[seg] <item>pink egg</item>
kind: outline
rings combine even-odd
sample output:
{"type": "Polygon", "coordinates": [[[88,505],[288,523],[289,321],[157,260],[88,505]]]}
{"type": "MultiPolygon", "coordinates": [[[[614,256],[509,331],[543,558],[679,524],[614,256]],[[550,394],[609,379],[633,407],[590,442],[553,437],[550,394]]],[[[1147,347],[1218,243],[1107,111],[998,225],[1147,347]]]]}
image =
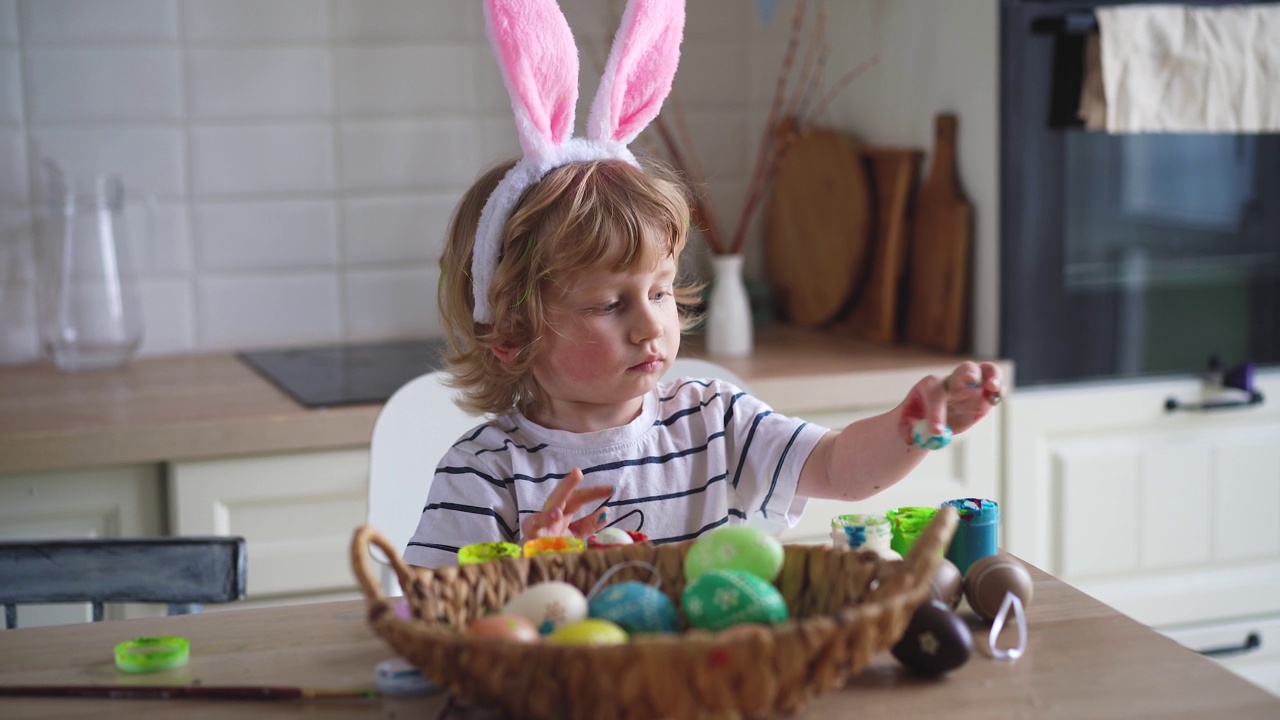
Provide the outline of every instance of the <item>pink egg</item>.
{"type": "Polygon", "coordinates": [[[538,642],[541,637],[537,629],[531,621],[524,617],[513,615],[491,615],[472,621],[468,626],[469,633],[476,636],[500,638],[517,642],[538,642]]]}

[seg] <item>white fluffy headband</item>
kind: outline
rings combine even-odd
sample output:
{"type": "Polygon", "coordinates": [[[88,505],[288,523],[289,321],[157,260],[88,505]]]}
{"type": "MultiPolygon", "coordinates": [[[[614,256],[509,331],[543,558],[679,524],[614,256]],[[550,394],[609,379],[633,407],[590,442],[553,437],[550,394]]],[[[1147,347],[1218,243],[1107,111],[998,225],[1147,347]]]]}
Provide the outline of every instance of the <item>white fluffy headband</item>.
{"type": "Polygon", "coordinates": [[[505,175],[486,202],[478,222],[471,267],[475,322],[492,323],[493,312],[488,295],[498,262],[503,229],[522,193],[553,169],[574,162],[618,158],[639,165],[627,146],[657,115],[675,77],[685,17],[685,0],[628,0],[601,81],[590,110],[585,138],[571,138],[578,94],[578,54],[570,29],[555,0],[484,0],[486,28],[512,102],[523,157],[505,175]]]}

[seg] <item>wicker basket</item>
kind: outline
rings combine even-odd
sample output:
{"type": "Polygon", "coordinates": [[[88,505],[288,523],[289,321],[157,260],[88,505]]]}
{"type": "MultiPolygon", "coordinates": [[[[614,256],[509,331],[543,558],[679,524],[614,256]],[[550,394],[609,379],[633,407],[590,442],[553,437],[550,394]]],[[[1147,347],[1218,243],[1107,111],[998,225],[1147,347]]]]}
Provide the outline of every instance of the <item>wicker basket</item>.
{"type": "MultiPolygon", "coordinates": [[[[568,582],[587,592],[612,565],[638,559],[655,566],[663,579],[662,590],[677,603],[684,587],[683,558],[691,544],[640,545],[432,570],[407,566],[382,535],[367,525],[356,530],[351,547],[352,568],[368,600],[371,629],[398,653],[463,701],[526,718],[742,718],[793,714],[814,696],[840,686],[901,637],[916,606],[928,596],[929,582],[957,523],[954,510],[939,512],[903,561],[884,561],[872,552],[853,552],[824,546],[786,545],[783,570],[775,583],[786,601],[791,619],[780,625],[714,633],[692,629],[679,634],[640,636],[623,645],[589,647],[524,644],[466,634],[465,623],[500,608],[530,584],[552,579],[568,582]],[[380,547],[391,560],[413,617],[404,620],[381,591],[369,554],[371,544],[380,547]]],[[[631,564],[615,572],[609,581],[652,581],[652,570],[631,564]]]]}

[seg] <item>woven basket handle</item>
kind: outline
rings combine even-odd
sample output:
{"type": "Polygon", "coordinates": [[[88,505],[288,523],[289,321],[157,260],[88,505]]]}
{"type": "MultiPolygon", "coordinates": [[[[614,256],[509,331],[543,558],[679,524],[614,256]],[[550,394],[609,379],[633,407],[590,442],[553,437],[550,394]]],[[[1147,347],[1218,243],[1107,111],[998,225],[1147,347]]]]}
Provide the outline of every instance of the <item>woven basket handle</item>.
{"type": "Polygon", "coordinates": [[[932,578],[940,562],[939,558],[946,550],[958,524],[959,516],[955,508],[949,506],[940,509],[918,537],[908,553],[906,561],[914,576],[926,578],[926,583],[932,578]]]}
{"type": "Polygon", "coordinates": [[[381,600],[385,599],[377,573],[371,561],[370,545],[376,545],[383,551],[396,574],[402,588],[408,589],[413,580],[413,574],[408,565],[402,560],[397,549],[377,530],[369,525],[361,525],[356,530],[353,536],[350,552],[352,570],[365,596],[370,600],[381,600]]]}

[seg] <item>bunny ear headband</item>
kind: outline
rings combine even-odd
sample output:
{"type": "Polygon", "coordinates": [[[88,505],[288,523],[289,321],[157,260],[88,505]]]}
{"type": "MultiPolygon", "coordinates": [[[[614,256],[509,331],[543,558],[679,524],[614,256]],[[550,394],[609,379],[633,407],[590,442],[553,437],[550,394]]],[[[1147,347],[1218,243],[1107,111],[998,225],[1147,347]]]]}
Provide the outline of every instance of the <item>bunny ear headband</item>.
{"type": "Polygon", "coordinates": [[[571,137],[578,94],[578,57],[571,31],[555,0],[484,0],[486,28],[512,102],[523,157],[506,174],[489,197],[480,216],[473,251],[471,274],[474,297],[474,321],[492,323],[494,313],[487,297],[498,262],[503,229],[522,193],[552,170],[568,163],[619,158],[635,166],[639,165],[627,146],[657,115],[674,79],[685,18],[685,0],[628,0],[598,89],[591,106],[585,138],[571,137]]]}

